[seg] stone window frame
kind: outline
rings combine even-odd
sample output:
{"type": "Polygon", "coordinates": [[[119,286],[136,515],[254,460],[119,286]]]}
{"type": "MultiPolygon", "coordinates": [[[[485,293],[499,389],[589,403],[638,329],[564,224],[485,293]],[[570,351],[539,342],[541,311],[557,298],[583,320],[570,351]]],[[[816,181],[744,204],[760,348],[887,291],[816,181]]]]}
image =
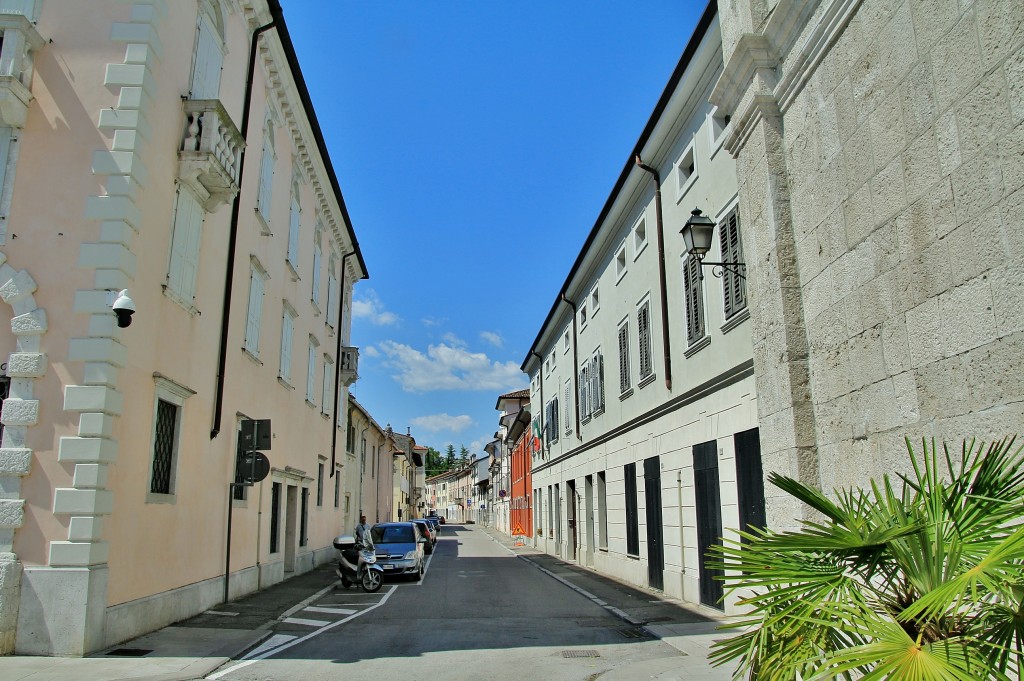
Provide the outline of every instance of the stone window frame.
{"type": "Polygon", "coordinates": [[[176,473],[180,460],[180,447],[183,428],[185,401],[197,392],[159,373],[153,373],[155,387],[150,444],[150,462],[145,503],[176,504],[178,491],[176,487],[176,473]],[[160,402],[171,404],[176,408],[175,425],[171,455],[169,493],[152,492],[153,472],[157,434],[157,418],[160,402]]]}
{"type": "Polygon", "coordinates": [[[731,123],[731,119],[730,114],[723,112],[719,113],[719,106],[714,106],[708,112],[706,116],[706,120],[710,150],[709,158],[714,158],[717,153],[722,147],[731,123]]]}
{"type": "Polygon", "coordinates": [[[633,243],[633,261],[637,260],[649,243],[647,236],[647,220],[646,211],[642,211],[640,215],[634,223],[630,231],[631,239],[633,243]]]}
{"type": "Polygon", "coordinates": [[[677,204],[681,201],[695,184],[700,172],[700,166],[698,162],[696,144],[696,137],[693,137],[673,163],[673,168],[676,178],[677,204]]]}

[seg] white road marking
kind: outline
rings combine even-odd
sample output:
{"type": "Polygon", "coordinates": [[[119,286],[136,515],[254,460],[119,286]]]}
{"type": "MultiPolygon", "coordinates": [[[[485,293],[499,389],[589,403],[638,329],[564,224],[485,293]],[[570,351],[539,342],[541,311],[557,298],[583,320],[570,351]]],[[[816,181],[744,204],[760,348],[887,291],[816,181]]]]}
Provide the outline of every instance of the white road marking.
{"type": "Polygon", "coordinates": [[[254,650],[243,657],[243,660],[205,678],[215,681],[232,672],[285,650],[363,615],[384,604],[395,591],[392,587],[384,595],[380,601],[361,611],[323,627],[300,638],[286,642],[274,648],[254,650]]]}
{"type": "Polygon", "coordinates": [[[336,614],[347,615],[354,614],[358,610],[318,606],[310,606],[303,609],[306,612],[311,612],[331,614],[336,614]]]}
{"type": "Polygon", "coordinates": [[[278,634],[274,634],[258,647],[249,653],[255,655],[267,650],[276,648],[298,637],[296,635],[278,634]]]}
{"type": "Polygon", "coordinates": [[[314,627],[322,627],[331,623],[330,621],[296,618],[289,617],[280,621],[286,623],[314,627]]]}

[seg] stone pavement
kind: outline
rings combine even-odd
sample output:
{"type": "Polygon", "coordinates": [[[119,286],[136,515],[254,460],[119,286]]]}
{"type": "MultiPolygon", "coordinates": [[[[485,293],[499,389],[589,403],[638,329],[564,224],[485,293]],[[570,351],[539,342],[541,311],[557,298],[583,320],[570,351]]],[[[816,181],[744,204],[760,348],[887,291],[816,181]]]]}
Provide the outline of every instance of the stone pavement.
{"type": "Polygon", "coordinates": [[[478,527],[521,558],[528,561],[539,569],[596,602],[627,623],[672,646],[688,657],[682,660],[672,658],[653,660],[603,674],[599,681],[633,681],[637,679],[704,681],[732,681],[731,668],[713,667],[707,659],[714,641],[728,637],[731,632],[720,632],[717,628],[731,620],[712,611],[701,610],[654,590],[630,585],[574,563],[567,562],[530,546],[515,546],[513,538],[491,527],[478,527]]]}
{"type": "MultiPolygon", "coordinates": [[[[336,586],[333,562],[312,571],[136,639],[83,658],[62,658],[19,656],[0,658],[0,678],[4,681],[188,681],[202,679],[261,643],[272,634],[274,625],[336,586]]],[[[633,681],[637,679],[705,681],[731,681],[731,671],[710,666],[706,658],[713,641],[723,636],[716,628],[726,620],[711,613],[698,611],[659,592],[638,588],[564,561],[527,546],[515,546],[512,538],[491,528],[471,524],[467,528],[481,531],[549,576],[584,595],[635,628],[637,636],[653,636],[678,649],[685,657],[650,660],[602,674],[601,681],[633,681]]]]}

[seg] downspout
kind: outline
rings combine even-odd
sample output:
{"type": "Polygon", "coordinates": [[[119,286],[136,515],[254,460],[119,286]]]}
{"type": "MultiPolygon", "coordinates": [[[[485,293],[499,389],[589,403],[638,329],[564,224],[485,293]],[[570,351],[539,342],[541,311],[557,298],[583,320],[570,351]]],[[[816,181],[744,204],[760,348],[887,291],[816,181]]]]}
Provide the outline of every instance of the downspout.
{"type": "MultiPolygon", "coordinates": [[[[345,287],[346,260],[356,252],[354,250],[342,256],[339,283],[339,292],[337,324],[337,339],[335,359],[336,367],[334,379],[334,393],[333,402],[336,413],[333,418],[335,423],[332,429],[331,460],[331,473],[329,478],[334,477],[336,462],[337,432],[337,416],[340,411],[338,404],[340,389],[341,355],[343,338],[345,287]]],[[[346,410],[346,429],[348,426],[348,414],[346,410]]]]}
{"type": "Polygon", "coordinates": [[[560,298],[571,307],[573,312],[572,324],[573,336],[573,345],[572,349],[573,359],[573,380],[574,394],[573,399],[575,403],[575,433],[578,440],[582,440],[581,429],[581,423],[579,399],[580,392],[578,382],[579,370],[578,357],[577,314],[577,306],[562,292],[560,298]]]}
{"type": "Polygon", "coordinates": [[[272,11],[272,19],[270,23],[259,27],[253,32],[251,39],[246,85],[244,96],[240,133],[245,145],[240,152],[238,181],[239,191],[233,200],[229,236],[220,336],[218,365],[215,392],[215,406],[212,429],[210,435],[211,440],[217,437],[221,430],[227,355],[227,348],[235,261],[239,223],[242,179],[244,173],[248,131],[258,42],[261,35],[268,30],[276,26],[280,18],[280,13],[272,11]]]}
{"type": "MultiPolygon", "coordinates": [[[[544,381],[543,374],[543,359],[535,350],[531,350],[530,354],[534,356],[538,359],[538,367],[539,389],[540,404],[541,408],[540,412],[541,426],[541,433],[543,434],[545,430],[544,403],[544,398],[543,385],[544,381]]],[[[546,443],[542,442],[542,448],[546,446],[546,443]]],[[[499,479],[500,477],[500,469],[499,471],[499,479]]]]}
{"type": "Polygon", "coordinates": [[[643,162],[638,154],[635,158],[636,165],[653,176],[655,183],[655,193],[656,225],[658,252],[662,331],[666,388],[671,392],[672,386],[670,332],[669,322],[664,245],[663,218],[661,192],[661,180],[658,171],[643,162]]]}

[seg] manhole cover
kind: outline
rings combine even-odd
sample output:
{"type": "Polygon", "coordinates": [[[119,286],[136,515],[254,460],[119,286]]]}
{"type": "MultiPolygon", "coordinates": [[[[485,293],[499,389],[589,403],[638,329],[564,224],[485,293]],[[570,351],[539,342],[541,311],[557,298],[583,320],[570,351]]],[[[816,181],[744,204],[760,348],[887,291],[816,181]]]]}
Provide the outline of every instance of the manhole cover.
{"type": "Polygon", "coordinates": [[[105,654],[108,656],[138,657],[142,657],[154,651],[153,650],[125,648],[120,648],[109,651],[105,654]]]}
{"type": "Polygon", "coordinates": [[[643,628],[635,627],[633,628],[627,628],[619,630],[620,634],[627,638],[643,638],[647,637],[647,632],[643,628]]]}
{"type": "Polygon", "coordinates": [[[600,654],[595,650],[564,650],[560,652],[564,658],[595,658],[600,657],[600,654]]]}

